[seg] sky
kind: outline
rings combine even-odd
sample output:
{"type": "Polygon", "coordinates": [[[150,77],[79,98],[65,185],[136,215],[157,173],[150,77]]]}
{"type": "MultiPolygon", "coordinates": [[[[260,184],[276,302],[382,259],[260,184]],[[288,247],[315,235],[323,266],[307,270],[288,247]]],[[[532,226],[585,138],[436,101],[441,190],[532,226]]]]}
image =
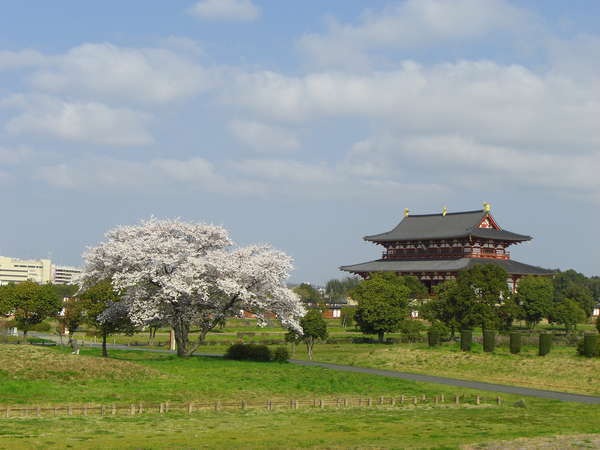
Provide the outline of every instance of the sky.
{"type": "Polygon", "coordinates": [[[224,225],[237,244],[269,243],[295,258],[291,281],[319,283],[346,275],[338,267],[380,258],[382,248],[363,241],[362,236],[388,231],[400,221],[405,207],[415,214],[479,209],[488,201],[500,227],[534,237],[533,241],[510,248],[513,259],[547,268],[574,269],[589,275],[600,274],[600,60],[600,1],[419,0],[304,0],[300,3],[277,0],[142,0],[93,2],[32,0],[2,4],[0,29],[0,254],[20,258],[50,257],[58,264],[81,265],[84,248],[100,243],[107,229],[155,216],[224,225]]]}

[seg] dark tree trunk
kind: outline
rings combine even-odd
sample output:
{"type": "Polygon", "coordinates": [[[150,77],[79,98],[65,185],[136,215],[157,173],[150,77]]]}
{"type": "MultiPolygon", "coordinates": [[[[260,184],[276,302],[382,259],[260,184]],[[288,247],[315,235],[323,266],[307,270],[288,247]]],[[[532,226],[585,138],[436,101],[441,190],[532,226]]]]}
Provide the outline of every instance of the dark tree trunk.
{"type": "Polygon", "coordinates": [[[102,357],[108,357],[107,346],[107,335],[108,334],[104,333],[102,335],[102,357]]]}
{"type": "Polygon", "coordinates": [[[180,357],[189,357],[193,351],[190,347],[189,336],[189,324],[184,321],[180,319],[176,319],[175,323],[173,324],[173,328],[176,342],[177,346],[177,355],[180,357]]]}
{"type": "Polygon", "coordinates": [[[382,331],[378,332],[378,338],[380,343],[383,343],[384,341],[384,332],[380,332],[382,331]]]}

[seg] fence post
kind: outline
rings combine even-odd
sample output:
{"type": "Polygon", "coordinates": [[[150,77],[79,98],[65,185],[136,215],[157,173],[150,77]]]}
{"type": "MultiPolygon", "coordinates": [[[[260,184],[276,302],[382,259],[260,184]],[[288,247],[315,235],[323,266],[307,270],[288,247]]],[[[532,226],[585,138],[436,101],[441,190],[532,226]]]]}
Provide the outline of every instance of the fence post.
{"type": "Polygon", "coordinates": [[[116,406],[113,402],[112,407],[112,415],[116,415],[116,406]]]}
{"type": "Polygon", "coordinates": [[[139,413],[142,414],[143,412],[143,404],[140,400],[139,405],[139,413]]]}
{"type": "Polygon", "coordinates": [[[369,396],[368,400],[368,404],[367,402],[368,407],[371,407],[372,405],[372,400],[369,396]]]}
{"type": "Polygon", "coordinates": [[[215,411],[219,411],[221,408],[220,402],[218,399],[215,403],[215,411]]]}
{"type": "Polygon", "coordinates": [[[380,398],[380,405],[383,405],[384,403],[384,398],[382,395],[380,398]]]}
{"type": "Polygon", "coordinates": [[[168,413],[169,411],[169,402],[167,402],[169,401],[165,402],[165,413],[168,413]]]}
{"type": "Polygon", "coordinates": [[[402,405],[405,401],[405,396],[403,395],[401,395],[401,403],[402,405]]]}
{"type": "Polygon", "coordinates": [[[440,399],[441,403],[444,403],[445,402],[445,398],[444,394],[441,394],[440,399]]]}
{"type": "Polygon", "coordinates": [[[164,414],[164,404],[162,403],[160,403],[159,408],[159,412],[160,414],[164,414]]]}
{"type": "Polygon", "coordinates": [[[10,407],[7,406],[6,408],[5,415],[6,418],[9,418],[10,412],[10,407]]]}
{"type": "Polygon", "coordinates": [[[460,404],[460,397],[459,395],[455,395],[455,404],[458,405],[460,404]]]}
{"type": "Polygon", "coordinates": [[[246,402],[245,400],[241,400],[241,410],[245,410],[246,408],[246,402]]]}
{"type": "Polygon", "coordinates": [[[41,414],[41,410],[39,406],[37,406],[36,409],[36,416],[39,417],[40,417],[41,414]]]}
{"type": "Polygon", "coordinates": [[[192,414],[193,410],[193,403],[191,402],[189,403],[188,404],[188,414],[192,414]]]}
{"type": "Polygon", "coordinates": [[[396,399],[394,398],[396,397],[391,397],[391,406],[395,406],[396,399]]]}
{"type": "Polygon", "coordinates": [[[346,398],[344,398],[344,407],[348,407],[348,399],[346,398]]]}
{"type": "Polygon", "coordinates": [[[320,398],[319,403],[320,408],[324,408],[324,402],[322,398],[321,400],[320,398]]]}
{"type": "Polygon", "coordinates": [[[105,407],[103,404],[101,407],[101,416],[104,416],[105,414],[105,407]]]}
{"type": "Polygon", "coordinates": [[[478,394],[476,397],[476,405],[480,405],[480,397],[478,394]]]}
{"type": "Polygon", "coordinates": [[[416,395],[413,400],[413,404],[416,405],[417,405],[418,401],[418,397],[416,395]]]}
{"type": "Polygon", "coordinates": [[[70,404],[68,407],[68,414],[70,417],[73,413],[72,407],[70,404]]]}
{"type": "Polygon", "coordinates": [[[501,398],[498,396],[496,400],[497,401],[497,405],[501,405],[501,398]]]}
{"type": "Polygon", "coordinates": [[[86,416],[87,416],[88,410],[87,412],[88,408],[87,404],[83,406],[83,415],[86,416]]]}
{"type": "Polygon", "coordinates": [[[132,404],[130,406],[130,413],[132,416],[135,415],[135,406],[136,405],[132,404]]]}
{"type": "Polygon", "coordinates": [[[297,411],[298,407],[298,400],[294,400],[294,409],[296,409],[297,411]]]}

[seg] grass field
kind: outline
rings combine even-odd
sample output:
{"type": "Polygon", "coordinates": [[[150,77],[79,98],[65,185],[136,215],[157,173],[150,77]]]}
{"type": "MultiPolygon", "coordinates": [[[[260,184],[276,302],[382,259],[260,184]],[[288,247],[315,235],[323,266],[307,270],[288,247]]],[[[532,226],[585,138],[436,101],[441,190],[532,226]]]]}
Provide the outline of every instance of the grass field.
{"type": "Polygon", "coordinates": [[[597,422],[597,409],[592,407],[544,401],[530,401],[527,408],[504,407],[459,409],[449,408],[413,409],[356,409],[338,410],[332,409],[271,412],[259,411],[233,412],[200,412],[189,416],[181,414],[162,416],[155,414],[133,417],[98,418],[90,417],[41,419],[0,420],[0,448],[10,449],[21,448],[305,448],[458,448],[461,444],[493,442],[523,437],[600,433],[600,426],[597,422]]]}
{"type": "MultiPolygon", "coordinates": [[[[380,345],[374,344],[356,344],[354,345],[320,345],[315,351],[315,360],[334,363],[451,377],[463,379],[490,382],[593,395],[600,395],[600,358],[587,358],[576,355],[573,347],[555,347],[550,354],[543,357],[537,356],[537,347],[525,347],[520,355],[510,354],[508,348],[499,347],[494,354],[484,353],[480,345],[474,345],[474,351],[469,353],[461,352],[457,344],[446,344],[432,349],[423,344],[380,345]]],[[[305,349],[298,347],[297,357],[305,358],[305,349]]]]}
{"type": "MultiPolygon", "coordinates": [[[[460,444],[493,442],[521,437],[600,433],[597,406],[580,405],[527,398],[525,409],[512,405],[519,397],[504,395],[504,406],[459,407],[448,406],[307,409],[274,411],[204,411],[188,415],[176,411],[168,414],[146,413],[140,416],[28,418],[0,419],[0,448],[232,448],[239,447],[284,448],[413,447],[457,448],[460,444]]],[[[455,388],[368,375],[337,372],[321,368],[296,366],[288,364],[238,362],[206,357],[182,360],[169,355],[130,351],[112,351],[113,359],[98,358],[98,349],[84,349],[81,356],[70,355],[66,349],[3,345],[0,350],[0,404],[22,404],[51,405],[73,403],[114,403],[207,400],[223,399],[308,398],[327,396],[433,395],[458,393],[455,388]]],[[[461,394],[474,394],[478,391],[460,390],[461,394]]]]}
{"type": "Polygon", "coordinates": [[[91,402],[100,403],[150,401],[189,401],[285,398],[311,398],[315,396],[354,395],[378,396],[428,394],[456,394],[456,389],[361,374],[349,374],[316,367],[303,367],[290,364],[242,362],[206,357],[180,359],[173,355],[131,351],[111,351],[111,359],[99,358],[100,349],[83,349],[81,355],[71,355],[67,349],[2,345],[0,350],[0,404],[50,404],[74,402],[80,403],[91,402]]]}

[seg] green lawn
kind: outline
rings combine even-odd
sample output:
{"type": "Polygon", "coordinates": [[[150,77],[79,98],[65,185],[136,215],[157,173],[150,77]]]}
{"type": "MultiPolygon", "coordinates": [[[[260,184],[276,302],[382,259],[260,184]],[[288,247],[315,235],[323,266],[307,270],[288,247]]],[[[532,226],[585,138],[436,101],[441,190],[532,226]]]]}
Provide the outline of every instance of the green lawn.
{"type": "MultiPolygon", "coordinates": [[[[329,448],[368,447],[418,447],[455,448],[461,444],[489,442],[525,437],[600,433],[599,407],[527,398],[525,409],[514,405],[520,397],[502,394],[503,405],[462,406],[458,408],[450,403],[442,406],[336,408],[269,411],[254,409],[246,410],[200,411],[190,415],[175,410],[163,416],[154,411],[131,417],[122,413],[114,417],[87,416],[0,419],[0,448],[233,448],[237,447],[266,448],[315,447],[329,448]]],[[[64,405],[69,403],[126,404],[142,401],[148,403],[229,400],[299,399],[353,396],[448,395],[458,393],[491,397],[496,394],[361,374],[338,372],[321,368],[296,366],[289,364],[238,362],[206,357],[195,357],[183,360],[170,355],[131,351],[111,351],[112,358],[100,358],[98,349],[84,349],[81,356],[70,355],[66,349],[2,345],[0,351],[0,405],[64,405]]]]}
{"type": "Polygon", "coordinates": [[[337,410],[333,409],[268,412],[264,411],[228,412],[198,412],[191,416],[175,413],[164,416],[149,414],[135,417],[119,416],[113,418],[85,417],[38,419],[0,420],[0,448],[11,449],[22,448],[241,448],[457,448],[463,444],[507,440],[521,437],[600,433],[596,407],[532,400],[525,409],[511,406],[487,408],[468,408],[396,409],[386,408],[337,410]]]}
{"type": "Polygon", "coordinates": [[[99,358],[99,349],[83,349],[81,355],[72,355],[64,348],[42,348],[31,346],[4,346],[0,347],[0,405],[27,404],[55,404],[95,402],[100,403],[162,402],[167,401],[245,400],[279,398],[310,398],[322,396],[350,396],[354,395],[373,396],[440,394],[452,395],[463,390],[362,374],[344,373],[316,367],[303,367],[289,364],[242,362],[206,357],[180,359],[173,355],[133,351],[110,351],[111,359],[99,358]]]}

